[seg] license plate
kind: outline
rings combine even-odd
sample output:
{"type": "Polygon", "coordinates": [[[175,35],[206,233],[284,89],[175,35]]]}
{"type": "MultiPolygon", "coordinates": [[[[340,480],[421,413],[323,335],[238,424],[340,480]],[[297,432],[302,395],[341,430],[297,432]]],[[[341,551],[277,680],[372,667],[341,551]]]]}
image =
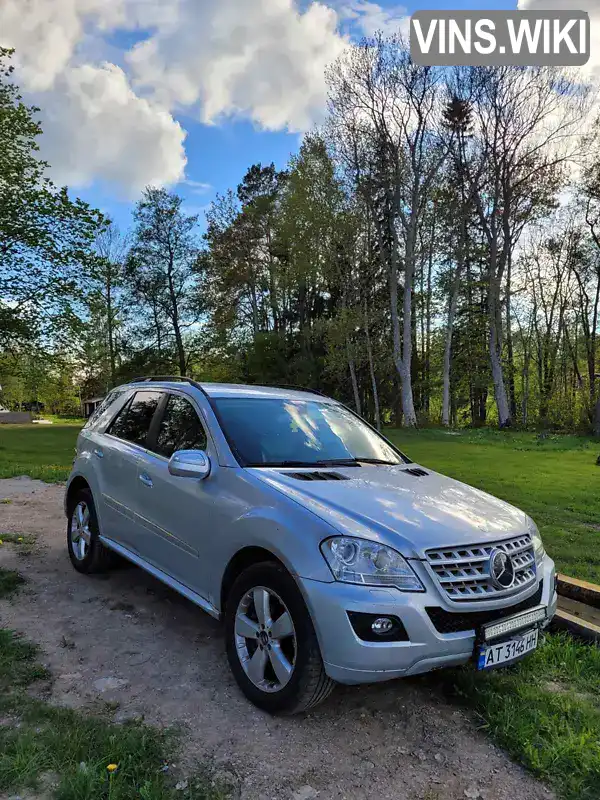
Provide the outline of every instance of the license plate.
{"type": "Polygon", "coordinates": [[[482,645],[479,649],[478,662],[477,669],[482,670],[489,669],[509,663],[523,657],[530,652],[536,649],[538,641],[538,629],[534,629],[521,634],[501,643],[482,645]]]}

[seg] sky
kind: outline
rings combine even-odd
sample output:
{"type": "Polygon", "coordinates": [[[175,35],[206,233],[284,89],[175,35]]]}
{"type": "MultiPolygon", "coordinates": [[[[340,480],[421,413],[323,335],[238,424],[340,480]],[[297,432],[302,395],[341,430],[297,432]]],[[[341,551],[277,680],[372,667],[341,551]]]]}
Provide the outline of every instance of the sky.
{"type": "MultiPolygon", "coordinates": [[[[236,187],[251,163],[272,163],[282,169],[300,144],[301,136],[323,117],[326,97],[324,71],[351,42],[376,31],[393,32],[406,29],[409,15],[419,9],[516,9],[517,0],[407,0],[403,5],[387,0],[135,0],[2,0],[0,7],[0,46],[15,47],[16,77],[26,100],[40,107],[44,134],[40,142],[42,156],[52,164],[52,178],[113,218],[123,230],[130,226],[132,206],[146,184],[167,186],[183,196],[187,212],[203,215],[215,195],[236,187]]],[[[593,58],[600,64],[600,0],[576,0],[575,7],[591,12],[593,58]]],[[[573,0],[519,0],[520,9],[574,8],[573,0]]]]}

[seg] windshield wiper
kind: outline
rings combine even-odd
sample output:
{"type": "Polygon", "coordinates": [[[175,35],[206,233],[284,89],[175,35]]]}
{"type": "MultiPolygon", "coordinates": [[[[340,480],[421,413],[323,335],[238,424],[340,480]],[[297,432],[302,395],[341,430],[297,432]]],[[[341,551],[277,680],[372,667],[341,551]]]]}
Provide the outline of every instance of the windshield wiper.
{"type": "Polygon", "coordinates": [[[350,457],[342,459],[324,459],[310,462],[291,460],[286,460],[278,462],[271,462],[252,464],[247,465],[253,467],[293,467],[297,468],[332,467],[336,466],[343,467],[360,467],[362,463],[373,465],[390,465],[397,466],[402,464],[402,462],[394,462],[382,459],[357,457],[357,458],[350,457]]]}
{"type": "Polygon", "coordinates": [[[339,466],[360,467],[359,460],[351,457],[343,459],[332,459],[320,460],[315,463],[319,466],[339,466]]]}
{"type": "Polygon", "coordinates": [[[309,468],[329,466],[337,466],[360,467],[360,465],[356,459],[350,458],[346,459],[327,459],[308,462],[303,461],[287,460],[276,462],[269,462],[246,465],[253,467],[293,467],[300,468],[304,467],[309,468]]]}
{"type": "Polygon", "coordinates": [[[357,457],[355,461],[368,464],[381,465],[393,465],[395,466],[400,464],[403,462],[394,462],[387,460],[378,459],[372,458],[367,458],[357,457]]]}

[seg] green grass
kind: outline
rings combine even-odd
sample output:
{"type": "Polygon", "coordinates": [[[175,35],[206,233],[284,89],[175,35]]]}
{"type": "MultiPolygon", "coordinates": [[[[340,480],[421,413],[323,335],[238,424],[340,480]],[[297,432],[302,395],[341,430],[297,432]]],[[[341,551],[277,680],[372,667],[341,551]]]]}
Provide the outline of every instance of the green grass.
{"type": "Polygon", "coordinates": [[[0,425],[0,479],[25,475],[48,482],[61,482],[66,480],[70,472],[74,454],[74,449],[81,422],[69,423],[62,422],[51,426],[25,425],[0,425]]]}
{"type": "MultiPolygon", "coordinates": [[[[199,774],[190,779],[186,789],[177,789],[175,779],[164,769],[168,759],[173,758],[174,734],[141,724],[115,725],[100,717],[50,705],[32,696],[30,690],[41,680],[50,680],[50,674],[38,662],[38,648],[10,630],[0,629],[0,717],[4,721],[0,726],[0,796],[25,789],[38,790],[57,800],[222,800],[228,796],[226,788],[216,785],[205,775],[199,774]],[[109,764],[116,764],[118,768],[112,776],[107,769],[109,764]]],[[[6,596],[24,581],[17,575],[0,569],[0,596],[6,596]]]]}
{"type": "Polygon", "coordinates": [[[592,800],[600,797],[600,648],[576,642],[566,634],[547,636],[536,652],[513,668],[482,674],[468,668],[440,674],[443,687],[463,703],[477,712],[484,727],[502,747],[537,776],[546,780],[564,800],[592,800]]]}
{"type": "Polygon", "coordinates": [[[538,525],[548,552],[557,564],[559,571],[572,576],[600,583],[600,467],[595,464],[600,451],[600,440],[573,436],[551,436],[541,440],[534,434],[491,431],[463,431],[453,435],[441,430],[428,430],[415,433],[389,429],[386,434],[409,456],[417,462],[491,493],[526,511],[538,525]]]}
{"type": "Polygon", "coordinates": [[[64,416],[48,414],[40,415],[40,419],[50,421],[54,423],[59,424],[75,425],[81,427],[86,423],[86,419],[82,417],[70,416],[64,416]]]}
{"type": "Polygon", "coordinates": [[[16,571],[0,568],[0,599],[8,597],[11,595],[25,582],[21,575],[16,571]]]}

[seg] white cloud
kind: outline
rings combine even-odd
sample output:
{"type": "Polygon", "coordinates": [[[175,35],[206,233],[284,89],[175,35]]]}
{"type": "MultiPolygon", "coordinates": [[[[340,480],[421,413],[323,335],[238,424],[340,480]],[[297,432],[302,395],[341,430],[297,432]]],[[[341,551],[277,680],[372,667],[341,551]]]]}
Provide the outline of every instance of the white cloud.
{"type": "Polygon", "coordinates": [[[400,5],[389,8],[384,8],[377,3],[366,0],[350,0],[347,2],[343,2],[338,9],[341,17],[352,21],[365,36],[370,37],[376,33],[381,32],[386,35],[394,35],[400,33],[406,37],[409,33],[410,19],[407,9],[400,5]]]}
{"type": "MultiPolygon", "coordinates": [[[[183,111],[210,125],[228,117],[245,118],[268,130],[304,131],[320,118],[325,104],[325,68],[342,52],[348,41],[336,30],[340,18],[334,9],[316,0],[0,0],[0,44],[16,48],[17,79],[27,97],[42,108],[45,134],[41,143],[43,156],[51,162],[55,179],[78,187],[99,179],[116,184],[124,193],[133,194],[145,183],[168,184],[181,180],[185,170],[184,132],[172,115],[183,111]],[[116,32],[135,30],[141,40],[128,52],[115,50],[116,32]]],[[[384,13],[376,4],[352,0],[355,11],[368,29],[384,13]]]]}
{"type": "Polygon", "coordinates": [[[176,183],[183,176],[185,166],[184,131],[168,112],[154,106],[146,99],[137,96],[132,90],[123,71],[115,65],[106,63],[98,67],[90,65],[68,68],[56,82],[54,91],[44,99],[49,100],[43,119],[45,131],[44,155],[53,165],[60,164],[60,180],[71,185],[82,186],[96,179],[125,188],[128,194],[135,194],[148,184],[176,183]]]}
{"type": "Polygon", "coordinates": [[[155,24],[170,25],[177,2],[162,3],[158,0],[1,0],[0,5],[0,40],[3,45],[15,47],[16,77],[28,100],[32,100],[41,107],[44,135],[40,143],[43,157],[50,161],[56,182],[84,186],[96,179],[112,184],[123,194],[132,196],[148,183],[165,184],[176,182],[183,176],[186,162],[183,144],[185,133],[166,108],[137,95],[132,89],[125,74],[118,66],[108,63],[86,63],[86,51],[102,52],[102,36],[107,31],[155,24]]]}
{"type": "Polygon", "coordinates": [[[0,34],[3,45],[16,48],[16,58],[20,69],[19,78],[30,90],[48,90],[69,64],[78,47],[85,37],[86,29],[91,27],[100,31],[126,24],[125,4],[131,0],[3,0],[0,4],[0,34]]]}
{"type": "Polygon", "coordinates": [[[137,85],[152,91],[160,101],[172,107],[196,107],[202,122],[212,123],[225,116],[246,117],[265,129],[306,130],[323,109],[325,97],[324,69],[344,50],[345,42],[336,29],[338,19],[334,10],[318,2],[313,2],[301,12],[293,0],[253,0],[250,8],[247,0],[204,0],[201,6],[194,0],[181,0],[179,7],[179,24],[166,30],[159,29],[149,38],[137,45],[127,57],[137,85]]]}

